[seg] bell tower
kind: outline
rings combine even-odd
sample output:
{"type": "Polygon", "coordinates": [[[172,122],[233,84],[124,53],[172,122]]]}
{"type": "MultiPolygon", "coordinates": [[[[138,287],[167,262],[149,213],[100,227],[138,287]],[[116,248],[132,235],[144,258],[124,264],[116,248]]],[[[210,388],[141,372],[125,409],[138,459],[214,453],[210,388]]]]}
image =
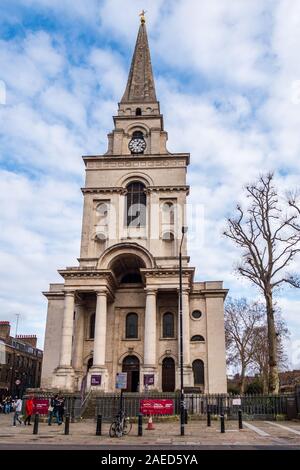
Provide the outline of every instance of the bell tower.
{"type": "MultiPolygon", "coordinates": [[[[115,392],[115,377],[118,372],[127,372],[127,391],[132,392],[154,389],[166,392],[173,392],[180,387],[179,360],[180,355],[178,301],[179,273],[179,248],[183,228],[186,224],[186,200],[189,190],[185,180],[190,157],[188,153],[170,153],[167,149],[167,135],[156,94],[144,14],[142,15],[126,87],[113,120],[113,129],[108,135],[108,146],[106,154],[83,156],[86,173],[85,185],[82,189],[84,201],[79,265],[58,270],[64,283],[50,285],[49,291],[44,293],[48,300],[48,309],[42,381],[43,387],[74,391],[94,389],[103,392],[115,392]]],[[[194,387],[203,392],[222,393],[226,392],[226,377],[223,304],[227,291],[223,289],[222,282],[194,282],[194,268],[190,267],[185,238],[182,248],[183,371],[185,388],[194,387]]]]}
{"type": "MultiPolygon", "coordinates": [[[[186,196],[189,189],[186,183],[186,168],[189,162],[189,153],[173,154],[169,153],[166,146],[168,136],[164,128],[163,118],[156,93],[145,20],[142,16],[125,91],[118,106],[118,114],[113,117],[114,129],[108,135],[108,150],[104,155],[83,157],[86,167],[86,184],[83,192],[85,199],[80,264],[84,266],[92,264],[92,259],[96,260],[109,247],[126,241],[138,243],[151,252],[157,263],[167,266],[177,265],[177,247],[181,234],[181,228],[185,223],[186,196]]],[[[186,246],[183,253],[186,255],[186,246]]]]}

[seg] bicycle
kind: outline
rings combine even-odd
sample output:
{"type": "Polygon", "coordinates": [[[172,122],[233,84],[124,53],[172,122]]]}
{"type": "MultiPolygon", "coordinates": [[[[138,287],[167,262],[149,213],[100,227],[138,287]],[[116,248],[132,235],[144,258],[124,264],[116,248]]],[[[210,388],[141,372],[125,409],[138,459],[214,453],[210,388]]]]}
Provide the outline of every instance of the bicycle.
{"type": "Polygon", "coordinates": [[[131,430],[132,426],[132,424],[130,420],[125,411],[121,410],[120,410],[118,414],[116,416],[110,427],[109,434],[110,437],[121,437],[124,435],[128,435],[131,430]]]}

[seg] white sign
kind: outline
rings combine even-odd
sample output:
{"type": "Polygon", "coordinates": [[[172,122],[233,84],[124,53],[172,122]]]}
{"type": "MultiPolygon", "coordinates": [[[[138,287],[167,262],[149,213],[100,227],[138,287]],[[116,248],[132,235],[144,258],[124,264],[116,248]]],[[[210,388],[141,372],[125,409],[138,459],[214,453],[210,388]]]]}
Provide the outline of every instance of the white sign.
{"type": "Polygon", "coordinates": [[[117,373],[116,376],[116,388],[119,389],[126,389],[127,387],[127,372],[123,373],[117,373]]]}
{"type": "Polygon", "coordinates": [[[241,404],[241,398],[236,398],[232,400],[232,404],[235,405],[240,406],[241,404]]]}

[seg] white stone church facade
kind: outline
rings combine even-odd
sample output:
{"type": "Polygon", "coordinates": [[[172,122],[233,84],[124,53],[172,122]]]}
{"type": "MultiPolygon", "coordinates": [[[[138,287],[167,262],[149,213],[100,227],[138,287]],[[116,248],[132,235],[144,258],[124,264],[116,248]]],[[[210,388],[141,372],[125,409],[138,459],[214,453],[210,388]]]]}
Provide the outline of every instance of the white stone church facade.
{"type": "MultiPolygon", "coordinates": [[[[125,93],[118,107],[118,113],[114,118],[114,129],[108,136],[108,149],[105,155],[83,156],[86,169],[86,181],[83,190],[84,201],[81,246],[79,265],[59,270],[63,283],[50,285],[49,291],[44,293],[48,300],[48,307],[42,376],[42,388],[75,391],[93,388],[100,391],[115,391],[115,379],[118,372],[127,372],[127,391],[155,390],[172,392],[180,388],[178,308],[179,267],[178,254],[182,228],[185,224],[185,206],[189,188],[186,184],[186,175],[189,158],[187,153],[170,153],[166,148],[167,136],[156,95],[145,23],[141,21],[125,93]]],[[[183,343],[184,386],[208,393],[226,393],[226,375],[223,303],[227,293],[220,281],[194,282],[194,268],[189,266],[185,239],[182,250],[183,258],[183,343]]]]}

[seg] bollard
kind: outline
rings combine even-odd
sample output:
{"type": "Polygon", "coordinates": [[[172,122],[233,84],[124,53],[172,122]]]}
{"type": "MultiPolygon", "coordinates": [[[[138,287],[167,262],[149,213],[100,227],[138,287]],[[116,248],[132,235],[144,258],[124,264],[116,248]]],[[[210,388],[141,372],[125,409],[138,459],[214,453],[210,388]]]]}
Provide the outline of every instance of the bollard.
{"type": "Polygon", "coordinates": [[[225,433],[225,421],[224,414],[223,414],[220,416],[221,420],[221,433],[225,433]]]}
{"type": "Polygon", "coordinates": [[[69,435],[69,428],[70,420],[70,416],[68,413],[65,418],[65,428],[64,433],[65,435],[69,435]]]}
{"type": "Polygon", "coordinates": [[[98,414],[97,417],[96,432],[96,436],[101,436],[102,432],[102,415],[98,414]]]}
{"type": "Polygon", "coordinates": [[[184,411],[185,424],[188,424],[188,413],[186,407],[184,411]]]}
{"type": "Polygon", "coordinates": [[[210,427],[211,425],[211,413],[208,409],[207,411],[207,426],[210,427]]]}
{"type": "Polygon", "coordinates": [[[75,423],[75,397],[72,397],[71,412],[71,423],[75,423]]]}
{"type": "Polygon", "coordinates": [[[143,417],[142,413],[139,413],[138,416],[138,436],[142,436],[143,434],[143,423],[142,419],[143,417]]]}
{"type": "Polygon", "coordinates": [[[34,419],[34,421],[33,434],[36,435],[38,434],[39,418],[39,415],[40,414],[36,413],[34,419]]]}
{"type": "Polygon", "coordinates": [[[239,425],[239,429],[243,429],[242,416],[242,412],[241,408],[238,412],[238,419],[239,425]]]}

